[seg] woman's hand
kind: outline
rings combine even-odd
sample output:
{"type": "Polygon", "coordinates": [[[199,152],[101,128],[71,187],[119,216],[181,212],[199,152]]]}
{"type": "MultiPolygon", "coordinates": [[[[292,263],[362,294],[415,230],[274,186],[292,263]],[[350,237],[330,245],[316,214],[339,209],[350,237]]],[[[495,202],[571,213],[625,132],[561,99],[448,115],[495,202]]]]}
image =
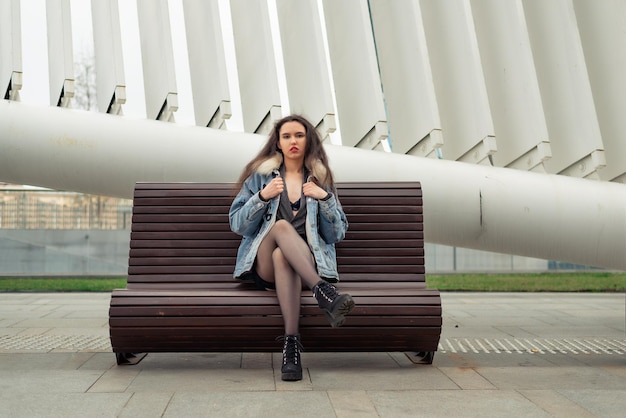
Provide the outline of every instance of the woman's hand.
{"type": "Polygon", "coordinates": [[[284,182],[281,176],[277,176],[271,180],[269,184],[268,184],[262,189],[260,193],[260,197],[266,201],[271,199],[276,196],[280,195],[284,190],[284,182]]]}
{"type": "Polygon", "coordinates": [[[319,200],[326,198],[328,194],[325,190],[318,186],[315,182],[310,181],[303,184],[303,194],[308,197],[312,197],[319,200]]]}

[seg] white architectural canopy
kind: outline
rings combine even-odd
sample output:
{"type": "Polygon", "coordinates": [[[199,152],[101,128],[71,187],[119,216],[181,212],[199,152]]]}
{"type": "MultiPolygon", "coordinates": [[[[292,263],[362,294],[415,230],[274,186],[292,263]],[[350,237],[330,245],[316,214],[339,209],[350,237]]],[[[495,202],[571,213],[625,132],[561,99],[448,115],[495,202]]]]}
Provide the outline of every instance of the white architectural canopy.
{"type": "Polygon", "coordinates": [[[421,180],[425,196],[426,239],[431,242],[626,270],[626,103],[626,1],[622,0],[446,0],[182,0],[183,20],[172,19],[172,0],[138,0],[130,2],[137,14],[146,120],[129,120],[122,111],[128,104],[127,85],[123,56],[126,48],[118,0],[91,0],[91,17],[96,68],[98,113],[69,108],[78,89],[72,51],[76,46],[71,27],[71,0],[45,0],[50,107],[21,103],[20,90],[31,79],[22,66],[22,36],[33,29],[24,25],[25,0],[0,1],[0,87],[4,100],[0,104],[0,181],[127,197],[135,181],[233,181],[274,121],[291,110],[310,118],[325,139],[335,132],[342,146],[327,145],[338,180],[421,180]],[[192,90],[196,127],[175,122],[180,103],[176,71],[187,67],[192,90]],[[181,66],[172,39],[173,29],[182,29],[186,38],[186,66],[181,66]],[[247,133],[226,131],[235,111],[247,133]],[[232,66],[236,67],[236,91],[229,89],[233,81],[232,66]]]}

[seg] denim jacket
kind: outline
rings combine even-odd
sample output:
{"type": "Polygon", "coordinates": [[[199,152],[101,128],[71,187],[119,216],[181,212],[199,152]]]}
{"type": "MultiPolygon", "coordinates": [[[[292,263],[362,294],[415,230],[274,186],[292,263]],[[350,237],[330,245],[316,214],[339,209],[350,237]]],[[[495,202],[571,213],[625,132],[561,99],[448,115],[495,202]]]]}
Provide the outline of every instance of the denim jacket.
{"type": "MultiPolygon", "coordinates": [[[[234,277],[239,278],[246,273],[252,270],[260,244],[275,222],[279,205],[280,195],[266,201],[261,200],[259,193],[278,173],[278,169],[283,158],[279,161],[273,158],[274,164],[262,164],[257,171],[247,179],[230,207],[229,215],[230,229],[243,237],[238,249],[234,277]],[[268,165],[271,171],[267,171],[268,165]]],[[[347,220],[336,194],[326,190],[332,195],[326,200],[320,200],[310,197],[306,197],[307,212],[306,224],[306,232],[308,244],[314,256],[319,276],[332,281],[339,280],[336,258],[335,244],[344,238],[348,225],[347,220]]]]}

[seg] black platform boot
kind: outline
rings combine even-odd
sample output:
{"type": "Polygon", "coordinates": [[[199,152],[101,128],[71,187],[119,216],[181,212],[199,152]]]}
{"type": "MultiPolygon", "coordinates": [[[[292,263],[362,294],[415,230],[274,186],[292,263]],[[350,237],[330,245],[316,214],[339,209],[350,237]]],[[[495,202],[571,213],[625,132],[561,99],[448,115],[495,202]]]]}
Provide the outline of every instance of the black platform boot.
{"type": "Polygon", "coordinates": [[[342,325],[345,319],[345,315],[349,313],[354,308],[355,304],[352,298],[349,294],[339,294],[333,285],[321,279],[312,289],[314,296],[318,303],[318,305],[325,313],[332,327],[338,327],[342,325]]]}
{"type": "Polygon", "coordinates": [[[278,339],[283,339],[284,343],[282,353],[283,357],[281,371],[283,381],[295,381],[302,380],[302,369],[300,352],[303,348],[300,341],[300,334],[294,335],[285,335],[282,337],[278,337],[278,339]]]}

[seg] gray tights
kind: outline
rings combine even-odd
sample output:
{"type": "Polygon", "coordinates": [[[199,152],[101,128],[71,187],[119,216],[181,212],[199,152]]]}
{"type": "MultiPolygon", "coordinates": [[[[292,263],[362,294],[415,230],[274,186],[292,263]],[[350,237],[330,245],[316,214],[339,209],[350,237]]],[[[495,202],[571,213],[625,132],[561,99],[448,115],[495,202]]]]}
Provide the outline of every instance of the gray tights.
{"type": "Polygon", "coordinates": [[[321,279],[317,273],[314,260],[307,243],[303,240],[290,223],[285,220],[279,220],[273,226],[260,245],[257,255],[256,268],[258,275],[266,281],[275,283],[277,296],[283,317],[285,328],[285,334],[290,335],[298,334],[299,330],[300,302],[300,296],[303,285],[312,289],[321,279]]]}

